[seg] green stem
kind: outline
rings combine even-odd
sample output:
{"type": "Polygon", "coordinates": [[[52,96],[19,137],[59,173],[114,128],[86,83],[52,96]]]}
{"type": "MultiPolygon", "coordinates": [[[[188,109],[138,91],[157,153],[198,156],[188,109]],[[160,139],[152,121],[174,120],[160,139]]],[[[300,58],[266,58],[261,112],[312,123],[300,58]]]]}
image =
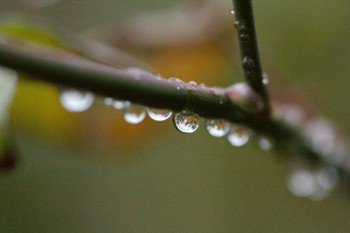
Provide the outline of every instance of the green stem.
{"type": "Polygon", "coordinates": [[[269,101],[267,92],[265,86],[263,82],[263,77],[259,55],[254,22],[253,12],[252,7],[251,0],[233,0],[234,9],[236,20],[234,24],[238,32],[239,43],[240,47],[242,67],[244,71],[244,75],[247,82],[252,88],[255,91],[262,97],[264,105],[264,110],[267,117],[269,114],[269,101]]]}

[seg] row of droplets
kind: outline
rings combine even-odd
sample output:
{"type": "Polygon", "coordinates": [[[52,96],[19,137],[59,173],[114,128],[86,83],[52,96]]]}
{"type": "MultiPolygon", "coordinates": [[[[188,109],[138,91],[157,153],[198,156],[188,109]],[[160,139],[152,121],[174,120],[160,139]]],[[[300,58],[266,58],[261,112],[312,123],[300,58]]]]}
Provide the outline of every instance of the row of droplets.
{"type": "MultiPolygon", "coordinates": [[[[131,124],[138,124],[142,122],[147,114],[152,120],[159,121],[164,121],[168,119],[173,115],[173,121],[175,126],[180,132],[189,134],[195,132],[199,127],[200,118],[198,114],[188,111],[184,111],[173,114],[171,110],[153,108],[131,103],[130,101],[125,101],[117,100],[107,97],[103,100],[105,105],[124,111],[124,120],[131,124]]],[[[232,124],[225,120],[219,119],[205,119],[205,128],[210,135],[214,137],[222,137],[226,136],[230,144],[237,147],[245,145],[248,141],[252,132],[245,127],[237,124],[232,124]]],[[[90,92],[84,92],[73,89],[62,89],[59,97],[61,105],[68,111],[73,112],[81,112],[86,110],[91,107],[96,97],[90,92]]],[[[271,144],[270,140],[262,136],[259,140],[260,147],[264,150],[268,150],[271,148],[271,144]]]]}

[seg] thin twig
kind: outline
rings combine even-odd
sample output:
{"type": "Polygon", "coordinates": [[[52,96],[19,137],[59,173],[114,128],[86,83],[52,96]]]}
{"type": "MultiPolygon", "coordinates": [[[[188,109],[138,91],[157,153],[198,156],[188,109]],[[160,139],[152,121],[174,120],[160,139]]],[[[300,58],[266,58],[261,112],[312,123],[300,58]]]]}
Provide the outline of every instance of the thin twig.
{"type": "Polygon", "coordinates": [[[253,11],[252,7],[251,0],[233,0],[235,17],[237,18],[234,24],[238,32],[239,43],[240,45],[242,67],[243,69],[245,78],[247,82],[252,88],[255,91],[261,96],[263,100],[264,106],[265,115],[268,116],[270,111],[269,108],[269,101],[267,92],[265,86],[263,82],[263,77],[261,65],[259,55],[254,22],[253,11]]]}

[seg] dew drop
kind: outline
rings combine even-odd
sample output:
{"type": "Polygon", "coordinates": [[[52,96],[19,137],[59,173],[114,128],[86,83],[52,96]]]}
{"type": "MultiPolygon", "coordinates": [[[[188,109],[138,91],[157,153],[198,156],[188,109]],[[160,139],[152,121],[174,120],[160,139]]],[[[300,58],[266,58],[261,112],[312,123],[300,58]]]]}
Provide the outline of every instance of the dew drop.
{"type": "Polygon", "coordinates": [[[302,197],[307,197],[312,195],[317,192],[317,183],[314,176],[311,172],[311,171],[304,169],[296,169],[290,176],[288,182],[288,188],[290,192],[297,196],[302,197]]]}
{"type": "Polygon", "coordinates": [[[125,105],[124,113],[124,117],[125,121],[131,124],[137,124],[143,121],[146,115],[146,112],[145,107],[135,104],[131,104],[130,102],[126,102],[125,105]]]}
{"type": "Polygon", "coordinates": [[[198,114],[192,113],[191,112],[183,111],[183,112],[175,114],[173,119],[174,121],[174,123],[178,130],[184,133],[192,133],[197,130],[197,129],[199,126],[199,119],[198,114]]]}
{"type": "Polygon", "coordinates": [[[240,22],[239,21],[235,21],[234,24],[235,29],[239,30],[240,28],[240,22]]]}
{"type": "Polygon", "coordinates": [[[234,9],[232,8],[230,11],[230,12],[233,16],[235,13],[234,9]]]}
{"type": "Polygon", "coordinates": [[[181,79],[174,77],[172,77],[168,79],[168,81],[178,83],[184,83],[181,79]]]}
{"type": "Polygon", "coordinates": [[[243,43],[247,43],[248,42],[250,38],[248,34],[247,33],[243,33],[241,34],[240,35],[240,39],[243,43]]]}
{"type": "Polygon", "coordinates": [[[115,100],[115,99],[108,97],[107,96],[104,100],[104,104],[107,106],[112,106],[117,109],[123,109],[126,105],[128,101],[115,100]]]}
{"type": "Polygon", "coordinates": [[[248,142],[249,138],[249,132],[245,127],[236,125],[232,125],[231,129],[227,136],[227,138],[231,145],[238,147],[245,145],[248,142]]]}
{"type": "Polygon", "coordinates": [[[260,137],[258,142],[259,144],[260,149],[265,150],[263,151],[267,151],[271,150],[272,146],[272,142],[270,141],[271,140],[265,137],[260,137]]]}
{"type": "Polygon", "coordinates": [[[63,89],[60,93],[59,99],[61,104],[67,111],[72,112],[81,112],[85,111],[89,108],[90,108],[93,103],[95,98],[93,94],[89,92],[85,92],[79,91],[75,89],[63,89]]]}
{"type": "Polygon", "coordinates": [[[244,70],[248,71],[252,71],[250,70],[254,69],[255,65],[255,63],[253,59],[248,56],[245,56],[242,62],[242,66],[244,70]]]}
{"type": "Polygon", "coordinates": [[[164,121],[168,119],[172,114],[172,112],[170,110],[162,109],[151,108],[147,107],[146,109],[148,114],[150,118],[156,121],[164,121]]]}
{"type": "Polygon", "coordinates": [[[113,106],[115,109],[122,109],[126,107],[128,105],[130,105],[130,102],[127,101],[115,100],[114,99],[113,106]]]}
{"type": "Polygon", "coordinates": [[[263,84],[267,85],[269,82],[269,75],[267,73],[263,73],[262,78],[262,80],[263,84]]]}
{"type": "Polygon", "coordinates": [[[190,81],[187,83],[194,87],[197,87],[198,84],[194,81],[190,81]]]}
{"type": "Polygon", "coordinates": [[[114,99],[109,97],[104,98],[104,101],[103,101],[106,106],[112,106],[114,102],[114,99]]]}
{"type": "Polygon", "coordinates": [[[207,120],[206,121],[206,128],[209,134],[215,137],[222,137],[226,135],[229,132],[230,128],[230,123],[224,120],[220,119],[212,119],[214,120],[209,119],[207,120]]]}

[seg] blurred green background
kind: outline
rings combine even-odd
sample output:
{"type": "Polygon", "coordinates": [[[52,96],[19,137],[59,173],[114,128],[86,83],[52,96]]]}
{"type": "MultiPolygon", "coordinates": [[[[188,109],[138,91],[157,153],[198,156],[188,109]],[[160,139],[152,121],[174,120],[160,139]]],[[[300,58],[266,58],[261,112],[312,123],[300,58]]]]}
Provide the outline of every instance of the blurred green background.
{"type": "MultiPolygon", "coordinates": [[[[205,131],[202,120],[199,131],[188,136],[177,132],[170,121],[159,123],[147,119],[139,125],[129,125],[123,122],[121,112],[104,106],[100,97],[88,112],[78,113],[69,113],[59,106],[57,88],[53,86],[21,79],[11,111],[11,125],[20,153],[20,162],[14,171],[0,174],[0,232],[209,232],[347,232],[350,226],[350,197],[343,189],[337,188],[327,199],[317,202],[295,197],[289,193],[286,184],[289,167],[287,162],[277,159],[272,152],[261,151],[254,140],[242,148],[233,148],[223,139],[212,138],[205,131]]],[[[350,74],[348,63],[350,59],[350,26],[347,22],[350,8],[350,2],[340,0],[328,1],[253,1],[262,63],[271,76],[269,88],[275,96],[294,88],[307,93],[310,100],[322,113],[336,122],[344,132],[350,132],[349,118],[350,110],[347,101],[350,97],[348,78],[350,74]]],[[[184,79],[216,85],[226,85],[243,80],[238,62],[238,52],[229,7],[226,12],[228,21],[226,40],[231,56],[224,55],[216,39],[206,41],[197,46],[177,46],[138,51],[139,55],[152,65],[154,71],[162,73],[165,77],[176,76],[184,79]]],[[[97,1],[63,0],[54,5],[44,8],[34,8],[19,1],[0,0],[1,17],[11,11],[39,17],[75,32],[85,32],[91,28],[117,28],[124,19],[143,12],[176,7],[186,2],[161,0],[143,1],[109,0],[97,1]]],[[[231,1],[222,0],[229,6],[231,1]]]]}

